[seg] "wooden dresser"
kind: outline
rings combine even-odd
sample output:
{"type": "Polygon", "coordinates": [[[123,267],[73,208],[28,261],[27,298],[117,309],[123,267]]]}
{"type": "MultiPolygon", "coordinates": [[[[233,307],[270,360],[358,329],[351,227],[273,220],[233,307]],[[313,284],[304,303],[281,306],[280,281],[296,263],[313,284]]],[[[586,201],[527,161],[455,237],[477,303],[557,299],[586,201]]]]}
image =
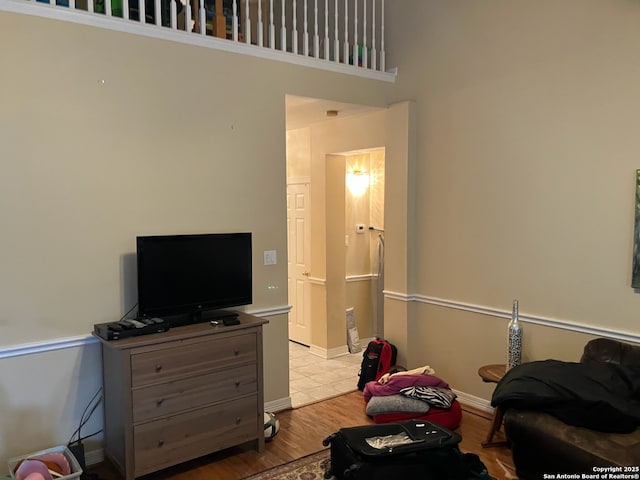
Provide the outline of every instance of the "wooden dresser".
{"type": "Polygon", "coordinates": [[[171,328],[166,332],[108,341],[102,339],[105,428],[105,455],[128,480],[223,449],[254,440],[258,451],[264,450],[262,327],[268,321],[240,312],[241,324],[232,326],[216,326],[206,323],[171,328]]]}

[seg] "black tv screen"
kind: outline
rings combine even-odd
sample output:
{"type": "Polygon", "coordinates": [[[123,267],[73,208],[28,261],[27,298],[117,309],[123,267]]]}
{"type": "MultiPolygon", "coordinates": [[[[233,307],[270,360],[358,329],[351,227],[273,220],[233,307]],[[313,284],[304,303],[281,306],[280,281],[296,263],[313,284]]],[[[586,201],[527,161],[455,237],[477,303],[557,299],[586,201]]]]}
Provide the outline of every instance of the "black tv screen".
{"type": "Polygon", "coordinates": [[[251,233],[218,233],[208,234],[149,236],[137,236],[138,311],[138,317],[159,317],[167,315],[189,315],[193,321],[200,321],[202,312],[252,303],[252,262],[251,233]]]}

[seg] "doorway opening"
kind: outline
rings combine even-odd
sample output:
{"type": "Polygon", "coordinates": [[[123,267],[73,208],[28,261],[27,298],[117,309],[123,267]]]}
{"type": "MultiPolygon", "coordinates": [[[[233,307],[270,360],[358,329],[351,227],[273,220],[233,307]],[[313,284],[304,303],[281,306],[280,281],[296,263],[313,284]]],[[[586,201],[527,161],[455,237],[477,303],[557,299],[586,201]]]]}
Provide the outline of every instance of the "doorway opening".
{"type": "Polygon", "coordinates": [[[347,338],[346,311],[353,308],[361,341],[365,344],[372,335],[382,335],[381,302],[376,296],[382,279],[380,272],[383,262],[380,249],[384,227],[384,171],[385,149],[379,143],[384,136],[378,131],[384,123],[385,109],[296,97],[286,96],[287,129],[286,133],[287,175],[288,295],[291,308],[289,315],[290,395],[294,407],[356,389],[362,353],[350,351],[347,338]],[[361,182],[357,192],[349,183],[354,176],[361,182]]]}

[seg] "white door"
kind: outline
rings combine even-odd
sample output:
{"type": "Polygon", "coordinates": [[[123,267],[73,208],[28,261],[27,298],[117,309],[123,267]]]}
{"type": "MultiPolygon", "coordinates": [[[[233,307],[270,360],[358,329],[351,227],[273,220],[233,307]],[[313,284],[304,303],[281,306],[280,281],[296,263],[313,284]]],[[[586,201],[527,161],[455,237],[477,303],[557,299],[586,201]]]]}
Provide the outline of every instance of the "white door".
{"type": "Polygon", "coordinates": [[[289,339],[305,345],[310,345],[311,341],[310,316],[310,288],[308,279],[310,274],[309,267],[310,246],[309,237],[310,226],[309,221],[309,182],[291,184],[287,185],[287,219],[288,241],[288,295],[292,308],[289,314],[289,339]]]}

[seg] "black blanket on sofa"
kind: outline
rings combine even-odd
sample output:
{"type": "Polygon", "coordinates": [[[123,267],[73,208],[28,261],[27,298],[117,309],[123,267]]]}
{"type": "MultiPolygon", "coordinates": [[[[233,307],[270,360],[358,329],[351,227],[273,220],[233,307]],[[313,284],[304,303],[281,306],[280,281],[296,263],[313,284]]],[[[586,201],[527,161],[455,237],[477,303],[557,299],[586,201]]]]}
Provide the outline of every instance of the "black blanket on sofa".
{"type": "Polygon", "coordinates": [[[632,431],[640,425],[640,367],[623,366],[611,363],[599,362],[574,363],[554,360],[525,363],[511,369],[497,385],[492,397],[492,406],[499,406],[504,409],[512,407],[523,409],[543,411],[552,414],[567,424],[585,427],[599,431],[624,433],[632,431]]]}

